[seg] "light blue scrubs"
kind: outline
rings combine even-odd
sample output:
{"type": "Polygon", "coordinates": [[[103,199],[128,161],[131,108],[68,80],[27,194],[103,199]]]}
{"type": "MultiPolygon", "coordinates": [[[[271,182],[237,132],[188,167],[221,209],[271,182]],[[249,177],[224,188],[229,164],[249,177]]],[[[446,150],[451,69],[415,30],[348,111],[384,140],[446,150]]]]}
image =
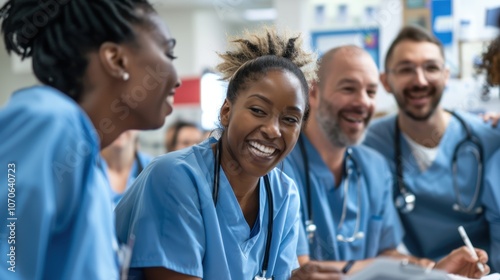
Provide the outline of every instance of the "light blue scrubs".
{"type": "MultiPolygon", "coordinates": [[[[115,207],[119,202],[124,194],[129,188],[142,170],[152,161],[152,157],[146,154],[137,151],[136,156],[129,174],[127,181],[126,188],[123,193],[116,193],[110,186],[110,193],[113,204],[115,207]]],[[[109,178],[108,166],[105,160],[103,160],[103,168],[105,171],[107,178],[109,178]]]]}
{"type": "Polygon", "coordinates": [[[488,203],[484,203],[485,210],[485,217],[489,225],[490,238],[491,242],[490,249],[491,254],[489,255],[490,263],[496,271],[500,271],[500,248],[500,174],[500,150],[498,150],[490,158],[486,167],[484,189],[482,195],[482,200],[488,203]]]}
{"type": "Polygon", "coordinates": [[[393,205],[391,187],[392,179],[387,164],[381,155],[368,148],[359,146],[351,147],[353,160],[348,160],[347,167],[353,171],[348,178],[342,178],[349,180],[348,194],[345,193],[343,183],[336,188],[334,176],[317,151],[303,133],[301,138],[304,142],[308,157],[310,180],[312,209],[314,222],[317,227],[312,244],[309,244],[305,231],[305,222],[308,218],[308,206],[304,160],[298,143],[286,159],[283,165],[286,174],[290,176],[298,184],[301,201],[301,212],[302,220],[300,231],[297,255],[309,255],[311,259],[340,261],[345,260],[359,260],[374,257],[385,250],[394,249],[401,243],[403,233],[397,214],[393,205]],[[359,231],[364,233],[365,237],[350,243],[339,242],[336,237],[339,233],[347,238],[354,234],[358,210],[358,206],[360,211],[359,219],[360,223],[359,231]],[[347,195],[348,200],[344,224],[339,230],[337,227],[341,219],[344,199],[347,195]],[[360,186],[361,204],[358,204],[358,179],[360,186]]]}
{"type": "Polygon", "coordinates": [[[102,170],[98,165],[101,159],[99,155],[99,138],[90,120],[85,113],[75,102],[61,92],[47,86],[37,86],[15,92],[9,102],[0,112],[0,181],[2,185],[0,189],[0,257],[2,266],[0,270],[0,279],[118,279],[117,258],[112,246],[116,247],[116,239],[114,233],[112,206],[108,191],[109,185],[102,170]],[[9,179],[14,183],[12,188],[8,186],[9,179]]]}
{"type": "MultiPolygon", "coordinates": [[[[500,190],[498,186],[481,189],[484,194],[490,194],[479,199],[474,207],[483,206],[485,211],[481,214],[457,212],[451,208],[457,200],[452,178],[456,177],[460,197],[463,205],[470,205],[475,189],[478,172],[477,163],[472,154],[467,148],[461,149],[458,155],[458,170],[454,173],[452,169],[452,156],[457,144],[465,138],[466,133],[456,117],[452,117],[440,142],[436,158],[430,167],[423,172],[420,171],[406,139],[400,135],[404,180],[407,189],[416,196],[415,210],[407,214],[399,213],[406,233],[404,240],[405,244],[413,255],[437,260],[464,244],[457,230],[458,226],[463,225],[473,245],[492,253],[490,259],[493,270],[500,270],[500,256],[495,248],[499,248],[499,232],[488,217],[498,216],[498,210],[500,190]]],[[[392,115],[373,122],[369,129],[364,144],[373,148],[383,154],[389,162],[394,179],[396,175],[394,139],[395,135],[395,122],[396,116],[392,115]]],[[[467,113],[457,112],[469,126],[482,145],[484,162],[488,161],[490,156],[500,147],[500,130],[492,128],[490,124],[485,123],[478,117],[467,113]]],[[[399,188],[394,184],[395,191],[399,188]]]]}
{"type": "MultiPolygon", "coordinates": [[[[260,205],[258,218],[252,229],[247,223],[237,200],[225,174],[221,168],[218,203],[216,208],[212,198],[214,163],[214,156],[210,144],[217,143],[213,137],[198,145],[155,158],[139,176],[115,209],[118,239],[125,242],[131,235],[135,234],[135,244],[130,267],[137,268],[130,274],[141,280],[139,268],[150,267],[163,267],[180,273],[206,279],[251,279],[261,272],[268,229],[268,217],[269,205],[266,194],[264,180],[260,181],[260,205]]],[[[275,280],[288,279],[292,270],[298,267],[296,251],[299,221],[299,197],[295,184],[283,173],[274,168],[269,174],[274,204],[274,221],[267,278],[273,275],[275,280]]]]}

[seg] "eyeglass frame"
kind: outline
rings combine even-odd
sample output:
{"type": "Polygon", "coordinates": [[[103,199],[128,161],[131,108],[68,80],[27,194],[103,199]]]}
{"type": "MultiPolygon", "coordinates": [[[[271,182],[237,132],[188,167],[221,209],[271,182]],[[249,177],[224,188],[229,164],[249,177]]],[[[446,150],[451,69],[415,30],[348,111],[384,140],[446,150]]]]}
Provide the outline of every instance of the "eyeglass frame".
{"type": "Polygon", "coordinates": [[[417,69],[420,68],[422,69],[422,72],[425,78],[428,82],[433,82],[439,80],[439,78],[438,77],[429,79],[429,74],[430,73],[425,70],[426,66],[438,66],[441,68],[436,72],[436,76],[438,73],[442,74],[446,69],[445,64],[444,62],[438,63],[434,61],[430,61],[426,62],[422,63],[424,64],[419,65],[409,62],[404,62],[399,65],[388,70],[387,72],[390,73],[395,74],[393,75],[398,76],[401,78],[406,75],[409,75],[406,77],[402,79],[404,79],[409,80],[415,78],[417,75],[417,69]],[[412,73],[398,73],[398,71],[396,71],[396,68],[404,67],[404,66],[413,68],[412,69],[412,73]]]}

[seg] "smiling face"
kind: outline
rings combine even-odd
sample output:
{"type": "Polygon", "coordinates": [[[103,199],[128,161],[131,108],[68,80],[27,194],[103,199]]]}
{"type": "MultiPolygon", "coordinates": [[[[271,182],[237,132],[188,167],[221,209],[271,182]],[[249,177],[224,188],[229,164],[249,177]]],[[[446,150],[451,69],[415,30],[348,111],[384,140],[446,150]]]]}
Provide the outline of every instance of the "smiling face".
{"type": "Polygon", "coordinates": [[[362,141],[367,126],[375,109],[375,100],[378,84],[378,70],[372,58],[366,53],[356,49],[351,50],[339,49],[329,60],[323,69],[324,74],[320,76],[322,80],[320,84],[314,88],[315,93],[311,93],[311,110],[312,114],[326,138],[336,147],[345,147],[357,144],[362,141]]]}
{"type": "Polygon", "coordinates": [[[180,82],[176,71],[173,65],[173,49],[175,45],[175,41],[171,36],[164,22],[160,19],[158,15],[152,15],[150,19],[151,23],[148,27],[136,27],[136,41],[124,51],[130,52],[128,64],[130,66],[127,68],[130,78],[122,96],[122,100],[131,110],[131,114],[136,117],[136,121],[141,125],[140,129],[154,129],[162,126],[166,116],[172,112],[173,96],[175,92],[175,88],[179,86],[180,82]]]}
{"type": "Polygon", "coordinates": [[[230,168],[224,172],[235,175],[242,174],[255,177],[260,177],[266,174],[272,169],[292,150],[299,136],[306,105],[305,95],[302,91],[301,83],[296,76],[287,71],[271,70],[261,77],[254,81],[248,81],[246,86],[241,89],[233,102],[226,100],[221,110],[221,124],[226,128],[222,137],[223,142],[222,165],[230,168]]]}
{"type": "Polygon", "coordinates": [[[388,72],[381,75],[381,80],[384,86],[387,91],[393,93],[399,108],[404,114],[414,120],[420,121],[424,121],[430,118],[436,110],[440,101],[449,76],[449,69],[443,69],[439,71],[433,70],[437,67],[443,68],[444,63],[444,59],[439,48],[436,44],[429,42],[416,42],[409,40],[403,40],[395,46],[391,57],[387,64],[388,72]],[[413,74],[409,73],[409,69],[414,69],[413,74]]]}

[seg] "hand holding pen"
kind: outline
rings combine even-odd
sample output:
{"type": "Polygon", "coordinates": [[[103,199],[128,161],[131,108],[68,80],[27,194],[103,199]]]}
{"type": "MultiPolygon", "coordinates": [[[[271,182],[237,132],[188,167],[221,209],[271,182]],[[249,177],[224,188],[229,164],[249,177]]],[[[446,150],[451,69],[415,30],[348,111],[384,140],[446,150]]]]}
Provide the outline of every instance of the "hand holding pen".
{"type": "Polygon", "coordinates": [[[478,260],[477,265],[479,270],[484,274],[484,265],[480,262],[477,254],[463,226],[459,226],[458,229],[459,233],[465,244],[469,250],[473,257],[477,258],[478,260]]]}
{"type": "Polygon", "coordinates": [[[459,248],[454,250],[448,255],[442,259],[437,263],[435,268],[444,270],[450,273],[463,276],[470,278],[479,278],[489,273],[491,268],[486,264],[488,260],[488,256],[485,251],[480,249],[476,249],[472,247],[463,246],[459,248]],[[482,272],[480,267],[484,270],[482,272]]]}

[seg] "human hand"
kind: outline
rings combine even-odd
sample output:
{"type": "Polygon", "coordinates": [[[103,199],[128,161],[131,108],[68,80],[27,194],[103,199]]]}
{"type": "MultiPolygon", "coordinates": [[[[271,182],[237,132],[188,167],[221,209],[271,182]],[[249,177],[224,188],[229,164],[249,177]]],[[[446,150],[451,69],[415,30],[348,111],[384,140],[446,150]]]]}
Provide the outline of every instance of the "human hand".
{"type": "Polygon", "coordinates": [[[430,269],[434,267],[435,267],[436,263],[432,260],[425,258],[417,258],[414,260],[410,259],[409,262],[410,263],[414,263],[412,264],[418,265],[424,268],[428,268],[430,269]]]}
{"type": "Polygon", "coordinates": [[[478,258],[475,257],[465,245],[459,248],[454,250],[448,255],[442,259],[436,264],[435,268],[444,270],[450,273],[460,275],[471,278],[479,278],[489,273],[490,269],[486,262],[488,261],[488,257],[487,253],[483,250],[479,249],[475,249],[478,258]],[[480,271],[477,265],[478,261],[483,264],[484,268],[484,274],[480,271]]]}
{"type": "Polygon", "coordinates": [[[341,272],[336,268],[330,265],[320,262],[310,261],[293,272],[290,280],[338,280],[343,279],[341,272]]]}
{"type": "Polygon", "coordinates": [[[480,115],[483,118],[484,122],[488,122],[491,121],[491,126],[495,128],[499,122],[500,120],[500,113],[488,112],[480,115]]]}

